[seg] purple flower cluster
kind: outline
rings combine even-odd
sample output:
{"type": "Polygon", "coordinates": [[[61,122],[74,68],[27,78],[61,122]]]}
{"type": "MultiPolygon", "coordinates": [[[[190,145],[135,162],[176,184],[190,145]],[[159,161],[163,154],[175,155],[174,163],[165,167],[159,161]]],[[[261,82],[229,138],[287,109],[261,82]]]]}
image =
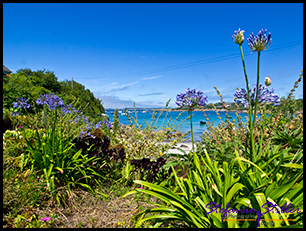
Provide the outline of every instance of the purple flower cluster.
{"type": "Polygon", "coordinates": [[[201,91],[200,90],[196,91],[196,89],[189,90],[191,89],[189,88],[187,88],[186,93],[183,93],[177,94],[176,99],[176,103],[179,107],[188,106],[190,111],[191,110],[197,105],[205,107],[208,101],[207,98],[207,96],[202,95],[205,94],[201,91]]]}
{"type": "Polygon", "coordinates": [[[248,45],[252,52],[259,51],[263,51],[267,49],[268,49],[271,44],[272,41],[271,36],[271,32],[269,32],[268,36],[266,35],[267,31],[267,29],[263,30],[263,29],[259,31],[257,36],[255,37],[253,33],[250,36],[247,40],[248,40],[248,45]]]}
{"type": "MultiPolygon", "coordinates": [[[[278,106],[280,103],[280,99],[275,93],[274,95],[274,90],[272,87],[270,90],[268,86],[264,86],[261,84],[259,84],[258,93],[258,103],[265,102],[271,102],[274,106],[278,106]]],[[[236,91],[234,95],[237,99],[239,101],[245,105],[245,107],[248,107],[249,106],[248,97],[246,90],[243,88],[241,88],[236,91]]],[[[253,89],[251,89],[250,94],[251,102],[253,106],[255,104],[256,92],[256,85],[255,83],[253,89]]]]}
{"type": "Polygon", "coordinates": [[[95,128],[101,128],[103,123],[104,124],[105,124],[108,129],[110,130],[112,127],[112,123],[108,120],[104,121],[99,121],[95,126],[95,128]]]}
{"type": "Polygon", "coordinates": [[[30,104],[28,104],[26,99],[24,98],[19,98],[18,97],[17,102],[13,103],[13,108],[23,108],[25,109],[30,107],[30,104]]]}
{"type": "MultiPolygon", "coordinates": [[[[17,102],[13,103],[13,108],[22,108],[26,109],[30,107],[30,103],[29,105],[27,101],[25,98],[17,98],[17,102]]],[[[13,116],[21,115],[20,114],[20,113],[16,111],[14,111],[10,114],[13,116]]]]}
{"type": "Polygon", "coordinates": [[[43,105],[47,104],[50,110],[52,110],[56,109],[57,106],[62,108],[63,107],[65,106],[63,100],[54,94],[55,93],[51,93],[49,94],[43,94],[39,96],[41,97],[37,99],[36,102],[39,105],[43,105]]]}
{"type": "MultiPolygon", "coordinates": [[[[42,94],[35,102],[39,105],[43,105],[47,104],[50,110],[54,110],[58,107],[61,108],[62,113],[59,115],[63,116],[66,114],[70,114],[73,112],[77,113],[81,113],[81,111],[80,110],[76,110],[73,106],[69,105],[65,105],[62,99],[57,96],[53,93],[49,93],[51,94],[42,94]]],[[[77,115],[74,119],[75,123],[84,122],[86,125],[86,131],[84,131],[80,132],[79,136],[90,135],[90,134],[89,130],[94,127],[97,128],[101,128],[103,124],[105,124],[108,130],[112,129],[112,124],[109,120],[103,121],[98,122],[98,124],[92,123],[89,122],[89,118],[85,116],[81,115],[77,115]]],[[[16,103],[13,103],[13,108],[23,108],[25,109],[30,107],[30,104],[28,104],[26,99],[24,98],[18,98],[16,103]]],[[[12,116],[19,115],[20,115],[19,112],[15,111],[11,113],[12,116]]]]}
{"type": "Polygon", "coordinates": [[[100,128],[105,124],[108,130],[109,128],[109,131],[112,127],[112,123],[108,120],[104,121],[100,121],[96,124],[94,123],[90,123],[88,118],[87,117],[82,115],[80,116],[78,115],[74,120],[76,123],[83,122],[86,124],[86,131],[80,132],[79,137],[85,136],[90,134],[89,130],[93,128],[100,128]]]}
{"type": "Polygon", "coordinates": [[[66,114],[71,114],[73,112],[77,113],[81,113],[81,112],[80,110],[76,110],[75,108],[70,105],[65,105],[67,106],[62,107],[62,112],[61,114],[62,116],[66,114]]]}

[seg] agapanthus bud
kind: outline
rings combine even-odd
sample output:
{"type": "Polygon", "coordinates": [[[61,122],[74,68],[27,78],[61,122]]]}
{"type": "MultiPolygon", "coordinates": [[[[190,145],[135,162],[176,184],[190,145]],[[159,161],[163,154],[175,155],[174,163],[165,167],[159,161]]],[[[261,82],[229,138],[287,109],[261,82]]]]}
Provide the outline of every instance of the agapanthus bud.
{"type": "Polygon", "coordinates": [[[236,44],[241,45],[244,41],[244,37],[243,33],[245,32],[244,30],[240,30],[240,27],[238,31],[236,31],[235,29],[234,34],[232,37],[233,40],[236,44]]]}
{"type": "Polygon", "coordinates": [[[265,78],[265,84],[266,86],[270,86],[271,85],[271,81],[270,76],[266,77],[265,78]]]}

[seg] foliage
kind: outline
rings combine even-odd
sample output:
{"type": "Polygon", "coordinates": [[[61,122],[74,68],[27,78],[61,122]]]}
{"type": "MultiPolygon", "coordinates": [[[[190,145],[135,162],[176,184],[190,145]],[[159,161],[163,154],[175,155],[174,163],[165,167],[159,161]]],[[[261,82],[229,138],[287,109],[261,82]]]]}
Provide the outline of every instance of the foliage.
{"type": "MultiPolygon", "coordinates": [[[[41,70],[33,71],[29,69],[20,69],[15,73],[11,74],[11,78],[3,78],[3,107],[11,110],[13,101],[14,103],[19,98],[26,98],[31,105],[34,105],[35,100],[41,95],[52,92],[58,95],[67,105],[77,101],[76,108],[82,108],[84,115],[88,116],[96,122],[104,119],[100,113],[105,113],[101,100],[95,98],[93,94],[81,84],[73,81],[73,90],[71,86],[71,81],[66,80],[59,82],[54,72],[47,70],[41,70]]],[[[33,114],[37,111],[41,111],[41,107],[36,105],[30,108],[28,112],[33,114]]]]}
{"type": "MultiPolygon", "coordinates": [[[[258,53],[257,81],[254,88],[250,90],[241,46],[244,40],[243,31],[238,30],[233,38],[240,48],[247,89],[236,93],[236,98],[243,97],[245,103],[248,107],[248,123],[245,127],[237,113],[237,123],[229,121],[228,114],[225,122],[221,122],[217,128],[212,129],[206,117],[210,133],[206,133],[202,139],[206,142],[201,144],[197,152],[192,151],[187,156],[192,162],[185,177],[179,177],[172,165],[173,174],[175,179],[175,186],[168,188],[162,184],[153,184],[146,181],[138,180],[133,181],[142,187],[126,193],[123,197],[137,193],[143,193],[158,198],[159,202],[153,204],[154,207],[142,211],[135,215],[136,221],[136,227],[170,227],[173,223],[179,226],[204,228],[217,227],[237,228],[270,227],[303,227],[303,146],[302,113],[292,123],[288,121],[284,124],[285,130],[277,130],[281,113],[302,78],[302,73],[296,82],[287,99],[281,102],[274,92],[259,84],[259,74],[260,52],[268,48],[271,44],[271,33],[266,35],[267,30],[261,30],[256,37],[252,34],[248,40],[250,49],[258,53]],[[275,117],[268,116],[267,105],[267,101],[272,102],[276,105],[280,105],[275,117]],[[247,213],[251,213],[255,222],[245,219],[247,213]],[[235,219],[228,219],[230,214],[235,219]],[[290,209],[291,204],[294,208],[290,209]]],[[[218,94],[221,98],[222,106],[227,109],[222,96],[215,86],[218,94]]],[[[289,106],[290,113],[294,114],[294,110],[289,106]]],[[[271,85],[271,80],[267,79],[266,84],[271,85]]]]}
{"type": "MultiPolygon", "coordinates": [[[[168,110],[164,115],[163,121],[157,129],[157,122],[164,111],[160,111],[158,116],[157,111],[153,111],[151,121],[145,121],[146,125],[143,129],[138,122],[136,106],[134,105],[135,117],[130,115],[126,110],[126,114],[129,120],[130,124],[125,126],[121,125],[116,137],[126,148],[126,156],[127,160],[137,159],[144,157],[149,158],[156,159],[166,151],[174,146],[174,142],[178,142],[184,139],[185,134],[179,137],[175,137],[175,139],[169,144],[161,144],[162,141],[169,139],[174,138],[172,134],[179,128],[179,126],[190,117],[188,117],[180,122],[179,124],[174,124],[178,120],[182,113],[179,114],[173,121],[171,117],[167,120],[168,110]]],[[[168,101],[164,109],[166,109],[168,105],[169,101],[168,101]]]]}
{"type": "Polygon", "coordinates": [[[113,126],[113,130],[114,134],[117,134],[117,132],[119,128],[118,129],[119,124],[119,120],[118,109],[116,109],[114,113],[113,126]]]}
{"type": "Polygon", "coordinates": [[[241,157],[236,153],[236,158],[228,163],[224,162],[220,165],[218,161],[213,163],[204,149],[205,158],[201,155],[201,160],[194,151],[193,156],[195,170],[191,171],[187,178],[177,177],[175,170],[173,170],[177,186],[174,190],[170,190],[158,185],[149,183],[145,181],[137,180],[134,182],[148,188],[144,189],[139,188],[124,195],[124,197],[138,192],[148,194],[158,198],[165,203],[155,203],[155,208],[148,209],[135,215],[138,219],[135,227],[141,227],[142,224],[152,220],[156,224],[152,227],[158,227],[171,221],[175,221],[183,224],[188,227],[209,228],[215,227],[224,228],[235,228],[242,227],[246,228],[259,227],[273,227],[273,225],[267,225],[259,220],[262,219],[275,219],[275,227],[279,227],[283,225],[289,225],[289,219],[295,219],[294,224],[301,222],[301,214],[295,213],[275,213],[277,208],[267,211],[267,201],[277,205],[281,208],[286,204],[290,203],[295,207],[303,205],[303,181],[302,177],[303,169],[302,165],[298,164],[285,164],[284,159],[293,160],[292,156],[287,156],[285,152],[279,153],[279,147],[276,146],[270,156],[270,164],[274,161],[272,166],[265,162],[256,164],[241,157]],[[232,214],[235,218],[240,218],[243,214],[244,207],[253,208],[256,212],[253,217],[258,221],[256,222],[233,220],[229,218],[230,208],[242,210],[237,214],[232,214]],[[215,207],[208,205],[219,205],[223,212],[214,210],[215,207]],[[293,170],[288,172],[290,166],[293,170]],[[283,220],[279,221],[281,217],[283,220]]]}

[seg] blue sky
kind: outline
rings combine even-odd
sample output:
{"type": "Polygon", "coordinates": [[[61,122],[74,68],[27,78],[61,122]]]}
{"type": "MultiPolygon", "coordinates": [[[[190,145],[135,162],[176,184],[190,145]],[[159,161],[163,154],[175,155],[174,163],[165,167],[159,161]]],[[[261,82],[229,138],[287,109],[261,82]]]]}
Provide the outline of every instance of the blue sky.
{"type": "MultiPolygon", "coordinates": [[[[232,40],[233,31],[239,28],[245,30],[245,38],[248,38],[251,33],[257,34],[259,30],[266,29],[272,33],[272,44],[268,50],[261,52],[260,75],[260,82],[264,83],[264,78],[269,75],[272,80],[272,87],[279,96],[287,95],[303,69],[303,3],[270,3],[203,3],[179,4],[149,3],[80,4],[28,3],[3,3],[3,64],[14,72],[22,68],[29,68],[34,71],[45,69],[54,71],[59,80],[72,79],[82,84],[101,99],[105,108],[118,108],[131,107],[135,101],[137,107],[163,107],[170,98],[170,106],[175,107],[176,94],[186,91],[187,87],[201,89],[211,103],[219,102],[220,99],[213,87],[218,87],[226,102],[232,102],[236,87],[245,87],[245,82],[239,48],[232,40]]],[[[246,39],[243,46],[248,77],[251,84],[255,83],[257,72],[257,53],[251,53],[246,39]]],[[[303,98],[303,80],[293,95],[297,98],[303,98]]]]}

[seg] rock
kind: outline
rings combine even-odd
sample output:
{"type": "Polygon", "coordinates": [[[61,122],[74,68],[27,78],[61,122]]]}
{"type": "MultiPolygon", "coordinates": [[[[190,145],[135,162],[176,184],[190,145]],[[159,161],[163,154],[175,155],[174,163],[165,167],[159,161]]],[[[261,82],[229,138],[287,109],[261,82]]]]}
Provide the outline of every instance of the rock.
{"type": "Polygon", "coordinates": [[[172,135],[175,136],[182,136],[182,133],[179,131],[174,132],[172,135]]]}
{"type": "Polygon", "coordinates": [[[180,145],[181,148],[190,148],[186,145],[182,145],[184,144],[180,145]]]}

